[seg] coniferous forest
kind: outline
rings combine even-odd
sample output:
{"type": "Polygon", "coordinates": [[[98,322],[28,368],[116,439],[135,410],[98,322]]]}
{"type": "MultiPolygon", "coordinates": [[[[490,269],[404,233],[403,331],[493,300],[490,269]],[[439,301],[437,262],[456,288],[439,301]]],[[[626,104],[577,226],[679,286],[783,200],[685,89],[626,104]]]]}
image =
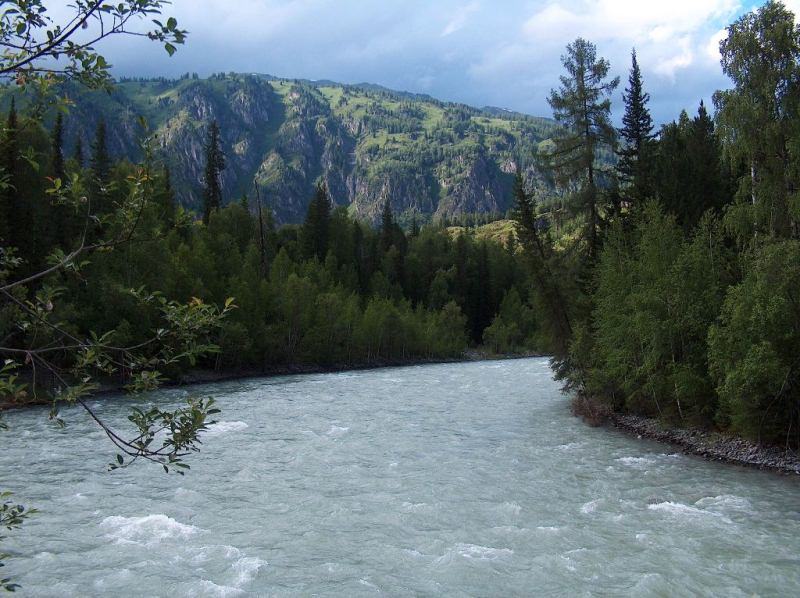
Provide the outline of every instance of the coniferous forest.
{"type": "MultiPolygon", "coordinates": [[[[722,66],[732,86],[657,129],[635,51],[623,84],[591,42],[577,38],[562,57],[565,76],[549,98],[555,120],[549,141],[517,159],[517,179],[508,186],[512,220],[462,226],[405,211],[402,227],[387,198],[379,218],[362,222],[320,180],[309,198],[303,222],[279,225],[256,185],[236,197],[225,196],[222,181],[227,166],[218,122],[205,127],[200,186],[202,203],[195,212],[180,205],[168,163],[145,137],[139,161],[109,153],[109,128],[101,118],[87,143],[67,143],[64,131],[71,112],[49,80],[22,96],[11,92],[3,129],[0,236],[3,240],[3,351],[7,355],[6,388],[20,400],[57,396],[83,377],[95,383],[149,383],[178,378],[195,368],[224,372],[265,371],[280,366],[347,366],[459,357],[472,346],[493,354],[535,351],[552,354],[567,386],[616,410],[645,414],[678,425],[718,428],[769,442],[796,446],[800,437],[800,342],[797,159],[800,36],[792,15],[780,2],[769,2],[731,25],[721,45],[722,66]],[[157,357],[158,335],[169,336],[167,324],[193,327],[164,310],[195,305],[220,316],[209,330],[175,333],[179,345],[168,358],[157,357]],[[611,98],[620,87],[625,108],[620,128],[613,125],[611,98]]],[[[89,88],[114,88],[102,63],[82,83],[89,88]]]]}

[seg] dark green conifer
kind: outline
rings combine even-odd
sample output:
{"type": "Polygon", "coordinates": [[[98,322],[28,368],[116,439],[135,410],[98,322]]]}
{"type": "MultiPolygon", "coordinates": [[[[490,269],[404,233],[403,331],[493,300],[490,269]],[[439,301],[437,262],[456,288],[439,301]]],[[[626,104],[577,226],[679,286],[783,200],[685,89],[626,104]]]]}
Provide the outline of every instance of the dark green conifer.
{"type": "Polygon", "coordinates": [[[14,96],[12,96],[11,103],[2,140],[2,170],[0,184],[0,242],[7,246],[18,247],[17,236],[20,215],[17,190],[19,163],[18,130],[18,122],[14,96]]]}
{"type": "Polygon", "coordinates": [[[301,246],[303,257],[307,259],[317,258],[321,261],[325,259],[328,250],[329,230],[331,215],[331,203],[324,183],[318,183],[314,197],[308,207],[306,218],[301,233],[301,246]]]}
{"type": "Polygon", "coordinates": [[[225,167],[225,159],[221,146],[220,133],[217,121],[213,121],[210,126],[205,151],[206,164],[204,177],[203,200],[203,221],[207,226],[212,212],[219,210],[222,204],[222,192],[220,176],[225,167]]]}
{"type": "Polygon", "coordinates": [[[53,178],[60,179],[65,182],[66,176],[65,163],[63,149],[63,113],[58,111],[51,136],[51,170],[53,178]]]}
{"type": "Polygon", "coordinates": [[[73,157],[77,164],[78,168],[83,168],[85,164],[85,159],[84,155],[82,137],[78,135],[75,142],[74,149],[73,157]]]}
{"type": "Polygon", "coordinates": [[[100,214],[105,214],[111,212],[110,197],[108,186],[110,182],[111,162],[107,145],[106,123],[102,118],[97,125],[95,133],[95,138],[91,146],[92,152],[90,163],[91,175],[91,185],[93,212],[100,214]]]}
{"type": "Polygon", "coordinates": [[[620,135],[624,143],[618,153],[619,157],[618,170],[622,184],[627,188],[623,191],[627,199],[638,205],[651,194],[650,176],[653,133],[653,122],[647,105],[651,96],[643,90],[643,83],[635,49],[631,53],[631,67],[628,86],[623,94],[623,100],[625,107],[620,135]]]}
{"type": "Polygon", "coordinates": [[[395,225],[394,216],[391,207],[390,201],[388,197],[384,203],[381,219],[381,226],[380,230],[381,236],[381,247],[384,252],[388,250],[394,243],[394,233],[395,225]]]}

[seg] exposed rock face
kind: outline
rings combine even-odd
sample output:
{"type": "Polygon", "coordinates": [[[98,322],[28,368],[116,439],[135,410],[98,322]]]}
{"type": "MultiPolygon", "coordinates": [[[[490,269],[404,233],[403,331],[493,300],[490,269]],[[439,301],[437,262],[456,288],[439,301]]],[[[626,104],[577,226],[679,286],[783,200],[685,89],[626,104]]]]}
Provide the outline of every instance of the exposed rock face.
{"type": "MultiPolygon", "coordinates": [[[[67,154],[79,136],[88,155],[96,121],[106,119],[112,156],[141,160],[143,140],[150,139],[158,157],[169,165],[179,201],[188,208],[200,209],[206,136],[209,122],[218,121],[227,165],[222,175],[223,193],[229,202],[246,193],[253,198],[256,185],[263,202],[271,207],[280,222],[302,221],[315,184],[324,181],[334,202],[362,218],[376,221],[387,199],[398,216],[449,217],[462,213],[506,212],[510,206],[513,173],[555,129],[550,121],[492,110],[480,110],[371,87],[324,85],[254,76],[227,75],[204,80],[186,78],[179,80],[122,81],[111,95],[69,89],[76,103],[66,123],[67,154]]],[[[533,187],[546,186],[536,170],[528,165],[524,174],[533,187]]]]}

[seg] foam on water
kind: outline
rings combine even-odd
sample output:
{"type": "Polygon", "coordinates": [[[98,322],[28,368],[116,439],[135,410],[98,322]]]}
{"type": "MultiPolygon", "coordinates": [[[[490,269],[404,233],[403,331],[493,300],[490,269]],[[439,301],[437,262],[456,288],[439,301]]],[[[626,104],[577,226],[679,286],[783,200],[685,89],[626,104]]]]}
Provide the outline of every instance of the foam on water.
{"type": "Polygon", "coordinates": [[[267,562],[261,559],[253,557],[243,557],[239,559],[231,566],[236,575],[234,585],[241,586],[250,582],[254,579],[259,570],[263,567],[267,565],[267,562]]]}
{"type": "Polygon", "coordinates": [[[248,428],[248,424],[242,421],[220,421],[209,426],[208,430],[202,433],[202,437],[206,438],[219,436],[231,432],[240,431],[248,428]]]}
{"type": "Polygon", "coordinates": [[[130,543],[148,546],[156,544],[166,540],[187,539],[201,530],[191,525],[185,525],[163,514],[152,514],[141,517],[131,517],[115,516],[107,517],[100,523],[100,527],[107,530],[107,536],[121,543],[130,543]]]}
{"type": "Polygon", "coordinates": [[[692,506],[677,502],[668,501],[648,505],[648,510],[664,512],[679,518],[699,518],[711,517],[716,518],[726,523],[731,523],[730,519],[717,512],[710,511],[692,506]]]}
{"type": "Polygon", "coordinates": [[[328,436],[337,437],[341,436],[345,434],[349,431],[350,427],[341,427],[336,425],[332,425],[327,433],[328,436]]]}

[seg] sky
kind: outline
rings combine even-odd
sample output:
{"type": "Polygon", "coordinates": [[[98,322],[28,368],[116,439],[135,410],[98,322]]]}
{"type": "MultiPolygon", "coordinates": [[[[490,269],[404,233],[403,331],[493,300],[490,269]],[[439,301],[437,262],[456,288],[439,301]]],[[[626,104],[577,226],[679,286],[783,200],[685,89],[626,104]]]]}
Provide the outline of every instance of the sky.
{"type": "MultiPolygon", "coordinates": [[[[344,83],[375,83],[394,89],[428,94],[439,99],[479,106],[496,106],[540,116],[552,114],[546,99],[563,71],[560,59],[566,45],[580,35],[597,45],[598,55],[610,60],[612,73],[622,78],[614,103],[615,119],[621,118],[621,93],[626,84],[632,47],[636,47],[654,119],[660,124],[675,119],[683,108],[694,113],[701,98],[709,103],[714,90],[729,86],[720,68],[718,46],[728,24],[761,3],[751,0],[454,0],[174,0],[168,11],[190,34],[185,45],[170,59],[161,47],[140,38],[116,39],[102,48],[119,76],[177,76],[185,72],[197,72],[202,76],[221,71],[265,73],[286,78],[326,79],[344,83]]],[[[787,6],[800,14],[800,0],[787,0],[787,6]]]]}

